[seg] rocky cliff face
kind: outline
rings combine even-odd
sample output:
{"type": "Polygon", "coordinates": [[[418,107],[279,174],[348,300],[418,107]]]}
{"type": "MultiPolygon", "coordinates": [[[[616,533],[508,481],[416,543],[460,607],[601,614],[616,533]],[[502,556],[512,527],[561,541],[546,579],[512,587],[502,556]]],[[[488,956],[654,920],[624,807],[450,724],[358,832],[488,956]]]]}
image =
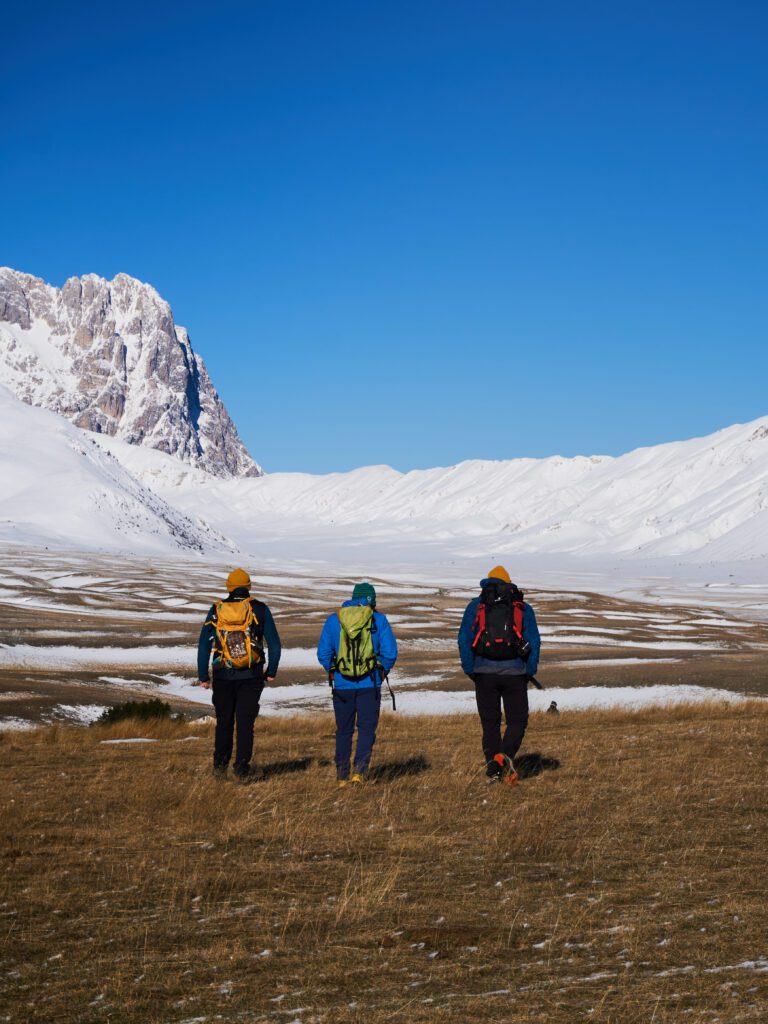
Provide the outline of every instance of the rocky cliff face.
{"type": "Polygon", "coordinates": [[[259,476],[261,472],[238,436],[237,430],[213,386],[201,358],[193,351],[186,330],[175,325],[170,307],[152,287],[121,273],[110,282],[95,275],[70,278],[60,290],[39,279],[7,268],[0,268],[0,380],[25,402],[55,411],[82,428],[163,451],[221,478],[259,476]]]}

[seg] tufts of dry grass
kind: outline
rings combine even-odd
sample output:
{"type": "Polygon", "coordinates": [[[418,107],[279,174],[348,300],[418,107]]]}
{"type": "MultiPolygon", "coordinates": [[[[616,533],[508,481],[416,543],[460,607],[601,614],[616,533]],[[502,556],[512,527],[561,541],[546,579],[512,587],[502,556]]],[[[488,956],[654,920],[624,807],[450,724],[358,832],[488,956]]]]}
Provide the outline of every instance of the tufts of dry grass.
{"type": "Polygon", "coordinates": [[[766,717],[761,704],[533,717],[526,742],[528,776],[518,788],[486,787],[478,759],[480,730],[474,718],[406,719],[386,715],[376,751],[376,781],[360,789],[336,790],[332,765],[333,727],[329,717],[257,722],[257,755],[263,779],[248,785],[213,780],[209,772],[211,731],[165,721],[83,730],[59,727],[0,737],[3,872],[0,899],[0,1019],[16,1022],[332,1022],[603,1022],[607,1024],[763,1021],[768,1018],[768,964],[764,930],[766,717]],[[133,735],[157,741],[135,745],[102,743],[133,735]]]}

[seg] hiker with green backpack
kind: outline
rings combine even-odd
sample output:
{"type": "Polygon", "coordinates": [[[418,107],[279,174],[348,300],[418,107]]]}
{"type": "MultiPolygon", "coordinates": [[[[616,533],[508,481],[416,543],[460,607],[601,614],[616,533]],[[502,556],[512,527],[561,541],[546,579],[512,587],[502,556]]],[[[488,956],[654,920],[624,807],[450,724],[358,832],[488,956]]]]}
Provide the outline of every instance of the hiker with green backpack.
{"type": "Polygon", "coordinates": [[[379,718],[382,685],[397,659],[397,644],[387,617],[375,610],[376,594],[371,583],[359,583],[354,587],[352,598],[325,621],[317,651],[318,661],[328,673],[333,695],[333,705],[336,721],[336,747],[335,760],[338,786],[363,783],[370,763],[379,718]],[[350,774],[354,731],[357,724],[358,736],[351,776],[350,774]]]}

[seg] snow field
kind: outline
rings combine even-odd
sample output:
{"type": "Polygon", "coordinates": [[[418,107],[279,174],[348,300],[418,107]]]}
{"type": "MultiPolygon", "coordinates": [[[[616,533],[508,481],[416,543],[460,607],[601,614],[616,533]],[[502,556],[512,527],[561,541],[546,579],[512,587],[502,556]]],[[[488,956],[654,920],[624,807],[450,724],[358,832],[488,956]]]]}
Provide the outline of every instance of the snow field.
{"type": "MultiPolygon", "coordinates": [[[[541,691],[530,689],[529,705],[532,712],[546,711],[552,700],[556,701],[560,710],[569,712],[611,709],[639,709],[648,707],[707,702],[739,703],[749,698],[731,691],[693,685],[650,685],[646,686],[583,686],[571,688],[554,687],[541,691]]],[[[392,677],[391,681],[396,694],[398,715],[429,715],[476,714],[475,691],[418,690],[418,686],[439,682],[440,674],[423,677],[392,677]]],[[[327,682],[265,687],[261,701],[261,715],[286,715],[331,710],[331,698],[327,682]]],[[[210,693],[178,677],[166,676],[167,683],[159,688],[158,693],[176,696],[196,703],[211,705],[210,693]]],[[[391,706],[386,688],[382,692],[382,708],[386,711],[391,706]]]]}

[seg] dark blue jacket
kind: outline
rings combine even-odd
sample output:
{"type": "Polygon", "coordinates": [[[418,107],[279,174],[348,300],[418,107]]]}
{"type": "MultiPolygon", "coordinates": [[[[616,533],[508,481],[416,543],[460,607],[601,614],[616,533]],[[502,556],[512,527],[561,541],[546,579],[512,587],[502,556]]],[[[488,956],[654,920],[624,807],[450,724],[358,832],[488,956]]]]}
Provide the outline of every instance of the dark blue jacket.
{"type": "MultiPolygon", "coordinates": [[[[516,659],[501,661],[495,661],[475,655],[472,646],[475,636],[474,625],[480,601],[479,597],[470,601],[464,613],[458,635],[458,644],[462,669],[469,676],[482,672],[510,675],[535,675],[538,665],[541,643],[539,632],[534,611],[530,605],[524,603],[523,625],[522,629],[523,637],[531,646],[531,651],[527,661],[516,659]]],[[[486,578],[479,583],[482,589],[492,581],[486,578]]]]}
{"type": "MultiPolygon", "coordinates": [[[[268,651],[268,661],[265,671],[259,666],[255,669],[232,670],[238,673],[238,678],[244,679],[250,676],[261,678],[263,676],[272,678],[276,675],[281,655],[281,644],[278,632],[270,609],[261,602],[257,602],[261,610],[260,620],[263,630],[263,638],[268,651]]],[[[209,676],[209,665],[216,638],[216,631],[213,623],[216,619],[216,604],[209,611],[199,637],[198,650],[198,679],[205,682],[209,676]]],[[[230,594],[226,600],[242,600],[249,597],[249,592],[243,587],[230,594]]],[[[214,658],[214,669],[217,663],[214,658]]]]}
{"type": "MultiPolygon", "coordinates": [[[[373,647],[378,661],[386,673],[390,671],[397,659],[397,644],[390,625],[385,615],[374,610],[372,630],[373,647]]],[[[339,648],[341,625],[338,615],[334,613],[325,621],[318,645],[317,652],[318,660],[326,671],[330,671],[339,648]]],[[[334,682],[335,689],[368,689],[374,686],[380,687],[383,681],[380,672],[372,673],[361,679],[353,680],[336,671],[334,682]]],[[[345,601],[342,607],[368,604],[367,597],[345,601]]]]}

